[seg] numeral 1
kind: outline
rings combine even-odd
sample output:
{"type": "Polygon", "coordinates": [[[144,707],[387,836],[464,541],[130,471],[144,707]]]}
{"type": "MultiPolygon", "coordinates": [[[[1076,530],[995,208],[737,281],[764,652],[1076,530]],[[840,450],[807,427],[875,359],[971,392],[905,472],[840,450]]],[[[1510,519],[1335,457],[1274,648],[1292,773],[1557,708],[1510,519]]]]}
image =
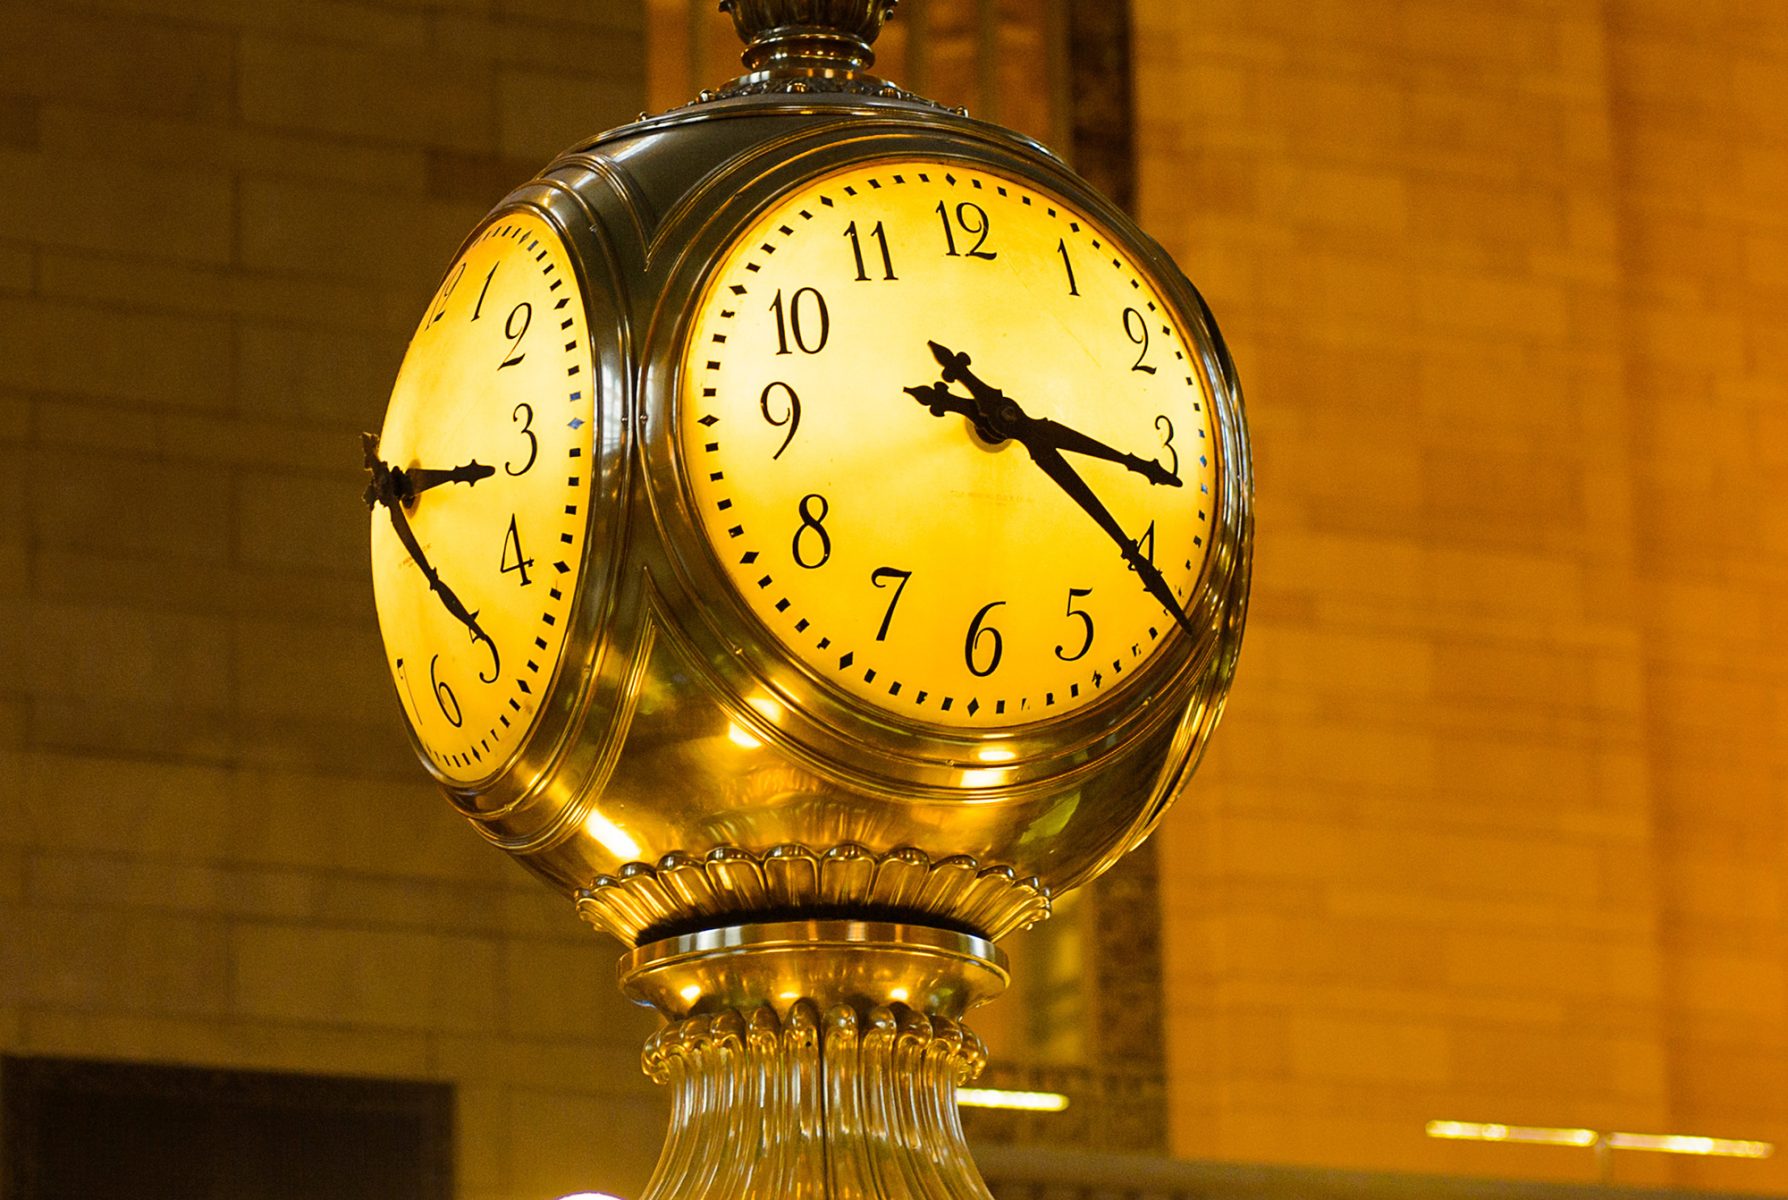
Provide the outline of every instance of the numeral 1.
{"type": "Polygon", "coordinates": [[[1065,238],[1058,241],[1058,250],[1063,261],[1067,276],[1070,296],[1079,296],[1075,275],[1069,253],[1065,243],[1065,238]]]}

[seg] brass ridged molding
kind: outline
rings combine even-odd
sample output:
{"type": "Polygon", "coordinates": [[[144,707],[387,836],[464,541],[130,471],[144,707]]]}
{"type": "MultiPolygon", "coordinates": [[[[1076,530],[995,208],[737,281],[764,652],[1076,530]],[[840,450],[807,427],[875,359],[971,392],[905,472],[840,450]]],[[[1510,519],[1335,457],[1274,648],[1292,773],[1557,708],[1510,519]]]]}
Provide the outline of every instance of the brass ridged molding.
{"type": "Polygon", "coordinates": [[[660,931],[749,919],[778,911],[934,919],[947,925],[965,927],[993,941],[1042,921],[1050,914],[1050,890],[1036,878],[1019,879],[1009,866],[985,866],[966,854],[934,860],[923,850],[908,846],[879,855],[858,844],[848,843],[820,851],[798,845],[781,845],[761,855],[739,847],[721,846],[701,856],[673,852],[654,864],[630,863],[614,875],[601,875],[575,896],[582,919],[632,946],[660,931]]]}
{"type": "Polygon", "coordinates": [[[824,1010],[804,999],[779,1012],[769,1007],[699,1016],[670,1025],[651,1038],[642,1057],[647,1075],[672,1089],[675,1120],[645,1200],[670,1200],[717,1195],[783,1200],[902,1196],[911,1200],[987,1200],[990,1196],[972,1160],[958,1116],[955,1089],[978,1076],[987,1059],[980,1038],[946,1016],[926,1016],[900,1004],[863,1009],[841,1003],[824,1010]]]}
{"type": "Polygon", "coordinates": [[[621,986],[630,997],[658,1008],[670,1022],[647,1042],[641,1061],[648,1076],[672,1089],[673,1115],[667,1142],[645,1200],[695,1200],[724,1195],[739,1200],[991,1200],[969,1152],[957,1109],[955,1088],[978,1077],[988,1061],[984,1043],[960,1023],[963,1013],[998,994],[1008,983],[1003,954],[986,939],[951,931],[885,923],[821,920],[733,926],[667,938],[630,953],[620,963],[621,986]]]}

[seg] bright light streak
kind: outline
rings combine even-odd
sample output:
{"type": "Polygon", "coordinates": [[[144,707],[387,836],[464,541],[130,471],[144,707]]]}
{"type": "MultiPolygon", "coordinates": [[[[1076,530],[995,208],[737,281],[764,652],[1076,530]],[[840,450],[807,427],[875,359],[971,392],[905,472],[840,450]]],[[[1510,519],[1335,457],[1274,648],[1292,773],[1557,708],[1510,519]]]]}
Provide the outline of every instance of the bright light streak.
{"type": "Polygon", "coordinates": [[[620,1200],[622,1199],[607,1193],[581,1192],[560,1197],[559,1200],[620,1200]]]}
{"type": "Polygon", "coordinates": [[[762,743],[756,738],[736,723],[729,723],[727,737],[732,743],[744,749],[753,750],[761,748],[762,743]]]}
{"type": "Polygon", "coordinates": [[[1001,747],[986,747],[977,751],[976,756],[979,761],[986,763],[1005,763],[1014,761],[1017,757],[1017,752],[1001,747]]]}
{"type": "Polygon", "coordinates": [[[993,1089],[959,1088],[956,1093],[959,1105],[969,1107],[1003,1109],[1042,1112],[1060,1112],[1069,1106],[1069,1098],[1063,1094],[993,1089]]]}
{"type": "Polygon", "coordinates": [[[1586,1147],[1594,1145],[1598,1136],[1595,1130],[1573,1128],[1535,1127],[1450,1121],[1430,1121],[1426,1127],[1427,1135],[1432,1138],[1577,1146],[1586,1147]]]}
{"type": "Polygon", "coordinates": [[[1594,1130],[1575,1128],[1535,1127],[1452,1121],[1429,1121],[1425,1129],[1431,1138],[1590,1147],[1600,1143],[1612,1148],[1703,1156],[1718,1156],[1758,1159],[1770,1157],[1775,1149],[1772,1143],[1674,1134],[1657,1135],[1614,1132],[1604,1136],[1594,1130]]]}
{"type": "Polygon", "coordinates": [[[685,986],[680,989],[679,994],[684,1001],[692,1003],[700,998],[702,994],[702,990],[699,985],[691,984],[685,986]]]}
{"type": "Polygon", "coordinates": [[[637,861],[641,855],[640,845],[621,828],[597,811],[592,811],[587,816],[584,823],[587,832],[612,854],[624,861],[637,861]]]}
{"type": "Polygon", "coordinates": [[[1702,1156],[1719,1156],[1758,1159],[1770,1157],[1775,1149],[1770,1142],[1725,1139],[1688,1135],[1654,1135],[1616,1132],[1609,1135],[1607,1144],[1617,1148],[1702,1156]]]}

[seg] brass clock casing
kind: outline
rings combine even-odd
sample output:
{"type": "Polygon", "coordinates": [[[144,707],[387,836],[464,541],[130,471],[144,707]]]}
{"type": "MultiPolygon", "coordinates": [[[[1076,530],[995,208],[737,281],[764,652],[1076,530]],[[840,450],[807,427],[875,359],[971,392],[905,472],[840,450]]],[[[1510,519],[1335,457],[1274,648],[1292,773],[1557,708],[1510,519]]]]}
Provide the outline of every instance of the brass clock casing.
{"type": "MultiPolygon", "coordinates": [[[[1127,218],[1032,141],[898,93],[822,92],[823,83],[705,103],[613,131],[564,155],[498,210],[531,210],[557,226],[579,268],[596,371],[592,478],[582,583],[560,667],[532,736],[496,775],[469,786],[443,780],[461,811],[490,839],[582,905],[588,918],[633,944],[755,913],[828,913],[923,918],[993,937],[1040,917],[1047,891],[1085,883],[1145,837],[1190,774],[1217,720],[1234,669],[1245,614],[1252,526],[1249,451],[1236,376],[1209,310],[1166,255],[1127,218]],[[678,429],[693,308],[727,249],[768,208],[806,181],[856,165],[899,160],[987,170],[1059,198],[1112,234],[1173,315],[1213,411],[1211,541],[1185,613],[1192,633],[1175,629],[1126,685],[1070,712],[1003,727],[954,728],[865,703],[794,659],[728,580],[702,530],[678,429]]],[[[864,381],[895,392],[915,379],[864,381]]]]}

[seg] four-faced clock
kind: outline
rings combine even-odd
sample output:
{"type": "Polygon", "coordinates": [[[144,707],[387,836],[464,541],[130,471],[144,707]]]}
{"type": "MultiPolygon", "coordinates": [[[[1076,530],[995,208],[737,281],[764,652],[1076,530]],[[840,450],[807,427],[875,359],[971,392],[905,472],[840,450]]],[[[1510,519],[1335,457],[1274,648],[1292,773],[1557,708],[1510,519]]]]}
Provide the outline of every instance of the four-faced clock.
{"type": "Polygon", "coordinates": [[[1189,622],[1213,538],[1216,425],[1189,323],[1144,265],[1147,255],[1050,190],[982,165],[910,157],[848,167],[795,188],[756,218],[720,257],[690,318],[681,369],[677,431],[686,486],[709,548],[747,607],[807,673],[888,715],[965,732],[1013,728],[1068,714],[1124,688],[1189,622]]]}
{"type": "Polygon", "coordinates": [[[589,499],[593,423],[592,358],[577,275],[565,245],[552,225],[531,211],[498,214],[472,237],[445,277],[410,342],[379,437],[366,439],[375,598],[388,659],[411,730],[434,770],[447,782],[466,787],[495,775],[526,740],[562,657],[582,568],[589,499]]]}

